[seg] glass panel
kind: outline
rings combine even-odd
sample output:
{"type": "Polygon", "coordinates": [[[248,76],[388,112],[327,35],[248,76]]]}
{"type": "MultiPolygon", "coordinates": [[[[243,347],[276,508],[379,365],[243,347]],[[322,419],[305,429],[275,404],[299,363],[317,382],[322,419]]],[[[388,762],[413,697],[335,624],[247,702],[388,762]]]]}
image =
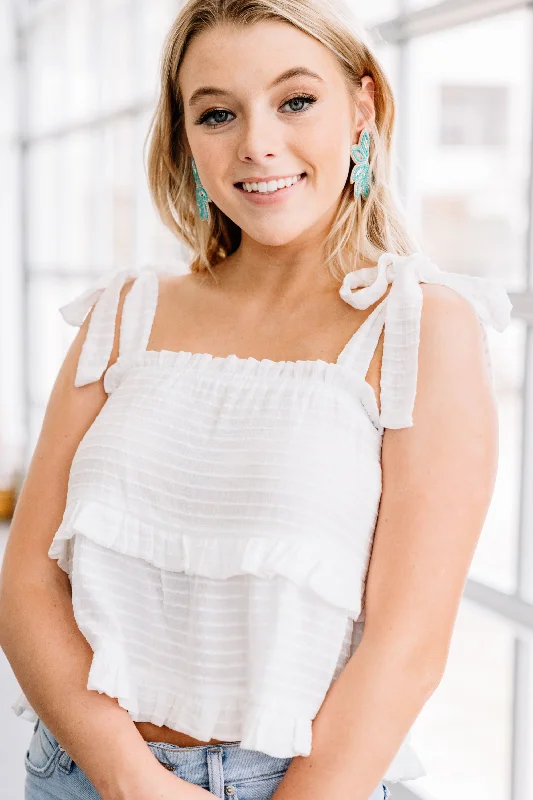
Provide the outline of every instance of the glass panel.
{"type": "Polygon", "coordinates": [[[0,2],[0,59],[6,63],[9,61],[14,62],[16,51],[16,43],[14,34],[15,28],[15,18],[14,14],[15,10],[14,4],[4,1],[0,2]]]}
{"type": "Polygon", "coordinates": [[[134,126],[132,118],[128,116],[114,121],[105,131],[106,162],[108,182],[107,189],[111,198],[113,227],[112,236],[112,251],[110,261],[111,265],[116,268],[131,266],[134,261],[134,252],[135,236],[134,229],[135,221],[134,216],[135,208],[134,159],[134,126]]]}
{"type": "Polygon", "coordinates": [[[53,138],[37,142],[28,149],[26,159],[27,180],[31,190],[26,193],[27,211],[27,249],[30,268],[52,268],[56,266],[59,257],[60,225],[59,211],[60,199],[60,182],[59,178],[61,161],[60,140],[53,138]]]}
{"type": "Polygon", "coordinates": [[[137,97],[137,60],[134,56],[134,6],[131,0],[107,0],[101,5],[100,30],[100,52],[99,56],[101,68],[101,93],[103,108],[106,110],[129,104],[137,97]]]}
{"type": "Polygon", "coordinates": [[[440,684],[420,714],[413,729],[413,742],[429,774],[408,784],[416,791],[419,787],[434,800],[468,800],[485,797],[495,800],[511,800],[509,792],[509,770],[512,736],[513,635],[508,625],[463,598],[457,619],[445,672],[440,684]]]}
{"type": "Polygon", "coordinates": [[[434,6],[440,4],[443,0],[403,0],[407,10],[417,10],[423,8],[434,6]]]}
{"type": "Polygon", "coordinates": [[[87,288],[88,280],[84,278],[70,280],[63,277],[51,278],[34,275],[29,285],[28,297],[30,357],[30,398],[33,406],[46,406],[56,377],[69,346],[78,331],[78,327],[68,325],[61,316],[59,308],[87,288]]]}
{"type": "Polygon", "coordinates": [[[375,52],[391,84],[395,96],[397,95],[399,87],[398,82],[400,77],[399,60],[399,48],[395,45],[382,43],[375,45],[375,52]]]}
{"type": "Polygon", "coordinates": [[[522,787],[524,797],[533,796],[533,759],[530,754],[533,752],[533,640],[530,639],[528,649],[529,671],[529,682],[526,700],[528,711],[528,732],[527,741],[523,743],[523,752],[525,757],[526,785],[522,787]]]}
{"type": "Polygon", "coordinates": [[[64,121],[68,105],[67,101],[66,36],[65,13],[66,3],[58,3],[51,6],[45,14],[40,15],[35,24],[27,33],[27,64],[28,86],[27,111],[29,132],[34,134],[40,131],[54,129],[64,121]]]}
{"type": "Polygon", "coordinates": [[[523,290],[526,284],[526,237],[528,218],[527,193],[531,139],[531,13],[525,10],[426,36],[411,42],[408,54],[410,95],[406,108],[400,110],[407,131],[408,153],[406,164],[407,197],[411,219],[415,220],[424,248],[435,261],[448,270],[501,279],[509,290],[523,290]]]}
{"type": "Polygon", "coordinates": [[[177,0],[159,0],[154,5],[153,0],[141,0],[138,6],[140,32],[142,39],[142,44],[136,57],[138,58],[139,92],[141,97],[155,98],[157,94],[159,78],[159,63],[164,39],[178,10],[177,0]]]}
{"type": "Polygon", "coordinates": [[[516,584],[522,445],[522,388],[524,375],[526,324],[517,318],[503,333],[488,329],[499,415],[499,460],[497,477],[492,501],[470,570],[471,577],[509,593],[515,592],[516,584]]]}
{"type": "Polygon", "coordinates": [[[400,6],[400,0],[344,0],[354,7],[357,14],[364,23],[369,24],[390,19],[394,17],[398,14],[400,6]]]}
{"type": "Polygon", "coordinates": [[[97,9],[99,4],[84,0],[69,0],[65,5],[65,16],[66,36],[65,40],[66,56],[66,95],[65,112],[70,123],[93,117],[97,114],[99,99],[99,71],[98,42],[99,38],[97,9]]]}
{"type": "Polygon", "coordinates": [[[81,131],[64,137],[60,140],[61,154],[60,158],[59,205],[59,224],[60,234],[57,267],[67,270],[89,270],[94,262],[96,191],[95,177],[98,171],[94,150],[95,141],[92,132],[81,131]]]}

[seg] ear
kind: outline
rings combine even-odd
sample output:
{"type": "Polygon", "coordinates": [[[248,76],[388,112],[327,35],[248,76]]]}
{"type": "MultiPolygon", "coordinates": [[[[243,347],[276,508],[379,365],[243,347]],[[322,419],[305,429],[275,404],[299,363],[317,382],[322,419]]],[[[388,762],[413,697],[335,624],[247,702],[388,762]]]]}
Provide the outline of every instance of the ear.
{"type": "Polygon", "coordinates": [[[367,75],[362,78],[361,87],[357,95],[357,103],[353,134],[353,141],[358,142],[362,129],[375,122],[375,109],[374,98],[375,84],[373,79],[367,75]]]}

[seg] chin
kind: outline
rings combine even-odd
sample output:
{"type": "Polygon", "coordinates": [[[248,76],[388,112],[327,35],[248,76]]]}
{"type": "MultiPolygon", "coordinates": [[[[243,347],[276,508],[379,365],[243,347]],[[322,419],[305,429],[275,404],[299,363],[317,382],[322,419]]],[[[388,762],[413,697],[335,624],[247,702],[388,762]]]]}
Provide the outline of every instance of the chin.
{"type": "Polygon", "coordinates": [[[262,245],[276,247],[288,245],[294,242],[305,233],[308,227],[299,225],[291,227],[287,226],[281,227],[273,221],[271,225],[266,224],[260,228],[254,227],[244,227],[242,228],[250,238],[262,245]]]}

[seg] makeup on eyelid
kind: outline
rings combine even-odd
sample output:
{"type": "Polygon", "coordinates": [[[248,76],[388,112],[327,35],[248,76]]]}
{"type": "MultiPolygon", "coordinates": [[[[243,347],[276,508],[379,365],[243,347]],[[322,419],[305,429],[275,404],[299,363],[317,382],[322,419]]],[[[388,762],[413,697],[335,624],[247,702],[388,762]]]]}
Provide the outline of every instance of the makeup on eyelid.
{"type": "MultiPolygon", "coordinates": [[[[292,109],[288,111],[281,112],[290,116],[297,116],[303,114],[307,111],[317,102],[318,98],[311,94],[305,92],[301,92],[290,97],[282,103],[281,108],[294,100],[303,100],[307,105],[300,109],[292,109]]],[[[205,124],[209,118],[218,113],[233,114],[228,109],[220,108],[214,108],[203,112],[194,124],[208,128],[217,129],[232,120],[226,120],[213,124],[205,124]]]]}

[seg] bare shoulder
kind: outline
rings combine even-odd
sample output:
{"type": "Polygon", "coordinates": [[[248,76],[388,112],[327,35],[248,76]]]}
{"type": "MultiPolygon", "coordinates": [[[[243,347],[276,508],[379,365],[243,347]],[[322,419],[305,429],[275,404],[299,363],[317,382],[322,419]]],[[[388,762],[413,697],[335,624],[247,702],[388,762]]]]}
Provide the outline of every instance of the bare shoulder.
{"type": "Polygon", "coordinates": [[[417,387],[413,416],[415,424],[430,430],[447,419],[462,423],[466,429],[472,429],[483,420],[488,425],[492,425],[495,415],[495,400],[485,348],[483,329],[477,313],[470,301],[451,288],[439,285],[422,284],[423,302],[420,326],[417,387]]]}
{"type": "Polygon", "coordinates": [[[476,311],[470,302],[458,292],[446,286],[431,284],[421,284],[423,299],[420,327],[419,368],[423,371],[429,368],[444,370],[458,370],[467,366],[476,367],[476,374],[484,371],[484,339],[482,326],[476,311]]]}

